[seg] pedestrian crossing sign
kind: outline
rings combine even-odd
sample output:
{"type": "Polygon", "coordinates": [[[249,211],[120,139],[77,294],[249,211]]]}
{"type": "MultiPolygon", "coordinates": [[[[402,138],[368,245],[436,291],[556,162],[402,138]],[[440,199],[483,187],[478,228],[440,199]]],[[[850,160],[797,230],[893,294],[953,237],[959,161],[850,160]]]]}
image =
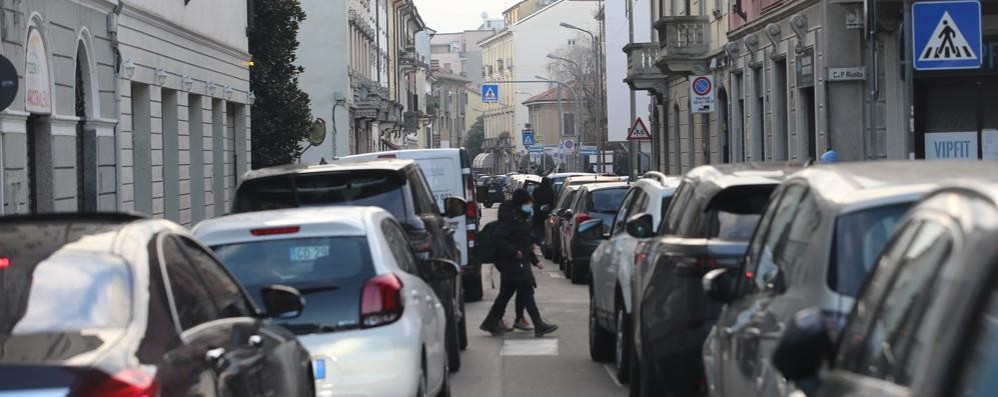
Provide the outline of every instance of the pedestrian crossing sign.
{"type": "Polygon", "coordinates": [[[977,0],[962,1],[939,1],[917,2],[913,4],[913,33],[914,69],[921,70],[976,69],[981,67],[982,56],[981,6],[977,0]]]}
{"type": "Polygon", "coordinates": [[[499,86],[496,84],[487,84],[482,86],[482,103],[499,103],[499,86]]]}

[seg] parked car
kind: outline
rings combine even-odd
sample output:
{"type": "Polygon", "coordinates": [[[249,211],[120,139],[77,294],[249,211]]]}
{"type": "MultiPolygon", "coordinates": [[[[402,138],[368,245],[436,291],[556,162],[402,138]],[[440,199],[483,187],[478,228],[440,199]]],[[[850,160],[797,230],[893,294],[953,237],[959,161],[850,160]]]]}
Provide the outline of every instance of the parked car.
{"type": "MultiPolygon", "coordinates": [[[[379,207],[308,208],[244,213],[203,221],[194,228],[195,235],[211,247],[226,267],[250,290],[275,283],[288,285],[301,291],[310,304],[298,318],[280,321],[282,325],[294,332],[309,351],[317,367],[326,369],[316,384],[319,393],[386,396],[449,395],[448,363],[445,342],[447,320],[443,306],[429,283],[452,279],[459,271],[458,265],[447,259],[418,262],[412,253],[401,225],[387,212],[379,207]]],[[[253,295],[258,302],[263,298],[253,295]]]]}
{"type": "MultiPolygon", "coordinates": [[[[709,298],[702,289],[701,278],[709,270],[720,267],[736,268],[741,261],[757,223],[771,194],[798,166],[776,163],[739,163],[696,167],[685,175],[671,202],[656,238],[649,241],[648,259],[634,270],[632,285],[636,297],[632,311],[634,338],[631,367],[641,369],[630,375],[638,378],[631,381],[637,395],[644,396],[671,394],[685,396],[701,394],[704,390],[701,347],[722,306],[709,298]]],[[[647,224],[648,217],[636,217],[629,220],[627,229],[635,232],[637,238],[650,238],[651,225],[647,224]]],[[[612,339],[604,338],[603,343],[612,343],[612,339]]]]}
{"type": "Polygon", "coordinates": [[[811,306],[818,306],[839,325],[843,323],[866,276],[903,215],[928,192],[955,176],[986,176],[994,171],[972,163],[904,162],[877,162],[876,166],[862,163],[849,163],[815,166],[792,175],[773,197],[749,247],[747,256],[740,270],[716,270],[706,282],[720,283],[714,298],[726,305],[702,349],[709,389],[713,395],[727,395],[735,391],[742,396],[787,395],[782,379],[772,367],[769,359],[782,332],[797,312],[811,306]],[[738,279],[740,291],[725,291],[721,284],[738,279]]]}
{"type": "Polygon", "coordinates": [[[649,172],[633,184],[615,216],[607,239],[599,244],[592,256],[591,267],[589,333],[592,340],[590,354],[591,358],[598,361],[614,360],[617,379],[623,383],[629,380],[629,355],[631,348],[631,273],[634,266],[635,252],[638,240],[626,231],[627,220],[634,216],[649,217],[649,224],[654,228],[658,226],[680,182],[679,178],[666,176],[658,172],[649,172]],[[611,337],[614,344],[606,343],[611,337]]]}
{"type": "MultiPolygon", "coordinates": [[[[447,223],[446,218],[456,218],[466,212],[466,202],[458,197],[446,198],[445,213],[441,214],[419,165],[412,160],[382,160],[359,163],[344,162],[324,165],[291,165],[254,170],[245,174],[236,191],[233,214],[274,209],[326,206],[375,206],[385,209],[397,219],[406,231],[410,246],[419,260],[443,258],[459,262],[461,257],[453,237],[456,230],[447,223]]],[[[447,346],[449,367],[453,372],[460,368],[459,350],[467,345],[463,292],[459,276],[450,281],[442,280],[432,284],[447,313],[447,346]]]]}
{"type": "Polygon", "coordinates": [[[268,320],[272,318],[291,319],[304,312],[303,299],[296,289],[274,283],[251,291],[261,297],[266,311],[260,310],[247,293],[205,247],[195,240],[184,228],[169,221],[147,219],[121,214],[59,214],[51,215],[0,217],[0,291],[4,309],[0,310],[0,339],[3,347],[0,359],[0,394],[24,396],[58,395],[83,396],[274,396],[313,396],[315,386],[310,356],[291,332],[268,320]]]}
{"type": "MultiPolygon", "coordinates": [[[[561,257],[561,223],[566,219],[561,215],[572,206],[574,197],[581,185],[564,188],[556,197],[555,204],[549,213],[545,225],[544,232],[545,234],[542,247],[542,253],[546,259],[550,259],[554,262],[562,266],[561,257]]],[[[560,270],[565,271],[564,266],[560,270]]]]}
{"type": "Polygon", "coordinates": [[[581,175],[571,176],[565,179],[563,186],[577,186],[595,183],[620,182],[626,181],[626,177],[589,174],[585,174],[581,175]]]}
{"type": "Polygon", "coordinates": [[[553,173],[546,176],[551,180],[553,190],[556,196],[559,194],[565,182],[569,177],[578,176],[594,175],[594,174],[574,172],[568,172],[564,173],[553,173]]]}
{"type": "Polygon", "coordinates": [[[403,150],[369,153],[340,157],[339,161],[367,161],[381,159],[415,160],[419,165],[429,185],[441,213],[445,210],[446,198],[455,197],[463,198],[466,203],[466,211],[460,215],[447,218],[447,225],[455,229],[454,239],[461,254],[459,262],[462,269],[461,274],[465,300],[473,302],[481,300],[483,296],[483,286],[480,261],[474,256],[474,248],[479,222],[479,210],[475,195],[475,186],[471,170],[471,161],[466,149],[429,149],[403,150]]]}
{"type": "Polygon", "coordinates": [[[491,208],[495,204],[500,204],[505,198],[505,191],[508,181],[508,177],[503,175],[498,176],[491,176],[485,185],[486,189],[483,196],[478,200],[483,203],[486,208],[491,208]]]}
{"type": "Polygon", "coordinates": [[[875,268],[859,294],[844,331],[837,343],[828,336],[835,331],[828,327],[821,309],[817,307],[799,312],[784,333],[772,359],[784,376],[812,396],[992,396],[998,392],[996,373],[998,354],[998,242],[998,184],[975,181],[939,189],[913,208],[900,224],[878,260],[875,268]]]}
{"type": "Polygon", "coordinates": [[[532,193],[533,189],[541,183],[542,178],[536,175],[524,174],[520,174],[513,176],[507,187],[506,197],[504,198],[508,199],[512,197],[512,192],[518,189],[525,189],[532,193]]]}
{"type": "Polygon", "coordinates": [[[611,182],[609,183],[595,183],[582,186],[574,197],[572,207],[561,214],[566,220],[562,222],[561,245],[562,259],[566,271],[566,275],[573,284],[581,284],[589,280],[589,263],[593,253],[613,224],[613,220],[630,186],[627,182],[611,182]]]}

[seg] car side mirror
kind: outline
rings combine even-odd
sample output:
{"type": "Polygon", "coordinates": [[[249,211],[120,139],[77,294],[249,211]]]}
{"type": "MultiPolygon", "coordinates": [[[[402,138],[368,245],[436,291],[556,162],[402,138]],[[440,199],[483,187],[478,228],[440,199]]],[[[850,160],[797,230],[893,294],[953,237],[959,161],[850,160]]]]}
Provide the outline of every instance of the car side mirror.
{"type": "Polygon", "coordinates": [[[452,260],[441,258],[432,258],[426,261],[428,278],[432,281],[441,281],[454,279],[460,272],[460,268],[458,264],[452,260]]]}
{"type": "Polygon", "coordinates": [[[467,202],[463,199],[456,197],[452,196],[445,199],[444,204],[444,210],[442,215],[447,218],[452,218],[461,216],[466,214],[467,208],[467,202]]]}
{"type": "Polygon", "coordinates": [[[629,235],[633,237],[642,239],[646,238],[650,238],[654,236],[653,219],[651,214],[640,214],[633,216],[626,221],[626,230],[629,235]]]}
{"type": "Polygon", "coordinates": [[[305,304],[305,300],[301,293],[296,289],[292,287],[281,285],[269,285],[261,288],[261,295],[265,311],[267,317],[277,319],[291,319],[299,317],[303,311],[305,304]]]}
{"type": "Polygon", "coordinates": [[[576,231],[582,238],[590,240],[599,240],[604,238],[603,227],[603,221],[599,219],[594,219],[583,222],[576,226],[576,231]]]}
{"type": "Polygon", "coordinates": [[[806,379],[817,377],[823,361],[832,348],[832,343],[824,316],[819,308],[813,307],[797,312],[783,334],[772,356],[772,362],[785,378],[795,382],[806,379]]]}
{"type": "Polygon", "coordinates": [[[736,288],[736,280],[728,269],[713,269],[702,277],[702,288],[710,298],[718,302],[724,303],[728,303],[737,298],[736,288]]]}

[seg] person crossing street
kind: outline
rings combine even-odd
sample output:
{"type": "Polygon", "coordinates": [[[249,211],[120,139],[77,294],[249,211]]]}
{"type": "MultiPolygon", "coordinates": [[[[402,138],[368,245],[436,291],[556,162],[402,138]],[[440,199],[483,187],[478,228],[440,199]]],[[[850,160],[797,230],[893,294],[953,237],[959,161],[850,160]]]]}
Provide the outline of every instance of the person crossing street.
{"type": "Polygon", "coordinates": [[[498,224],[493,235],[497,258],[496,265],[500,271],[501,276],[500,291],[480,329],[494,335],[501,334],[501,322],[507,305],[515,293],[533,321],[535,336],[541,337],[558,329],[557,325],[544,322],[541,316],[534,297],[534,289],[536,285],[531,266],[540,266],[540,262],[533,250],[534,239],[531,232],[530,218],[534,210],[531,196],[525,189],[518,189],[513,192],[512,197],[500,206],[498,224]]]}

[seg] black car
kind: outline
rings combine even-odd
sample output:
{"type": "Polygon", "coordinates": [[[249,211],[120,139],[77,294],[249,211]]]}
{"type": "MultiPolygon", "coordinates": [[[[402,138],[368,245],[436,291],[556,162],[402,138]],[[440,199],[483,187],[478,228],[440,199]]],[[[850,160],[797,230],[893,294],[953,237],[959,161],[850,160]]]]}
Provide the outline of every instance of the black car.
{"type": "MultiPolygon", "coordinates": [[[[563,189],[557,194],[554,205],[550,210],[544,225],[544,237],[542,247],[542,252],[545,258],[550,259],[557,263],[562,264],[561,257],[561,224],[564,220],[563,213],[571,207],[574,197],[580,186],[571,186],[563,189]]],[[[566,269],[561,268],[562,272],[566,269]]]]}
{"type": "MultiPolygon", "coordinates": [[[[380,160],[365,162],[318,165],[294,165],[268,168],[247,172],[237,189],[232,213],[237,213],[297,207],[337,205],[372,206],[383,208],[394,216],[407,232],[411,248],[419,259],[441,258],[460,263],[460,255],[454,239],[455,229],[447,224],[445,216],[463,216],[466,206],[464,200],[454,197],[446,198],[445,209],[454,210],[455,214],[441,214],[425,177],[417,163],[410,160],[380,160]]],[[[437,280],[431,283],[439,298],[444,304],[448,319],[446,338],[450,370],[457,371],[460,367],[460,350],[467,346],[466,320],[464,314],[464,299],[460,275],[452,280],[437,280]]]]}
{"type": "Polygon", "coordinates": [[[623,182],[612,182],[583,185],[574,196],[572,207],[562,213],[565,218],[562,225],[561,241],[563,266],[566,270],[566,275],[573,284],[581,284],[587,281],[590,275],[590,269],[589,265],[592,254],[602,241],[605,234],[613,224],[614,218],[620,206],[630,187],[629,183],[623,182]]]}
{"type": "Polygon", "coordinates": [[[998,394],[998,243],[998,184],[976,182],[937,190],[906,215],[878,259],[875,269],[862,288],[837,345],[830,339],[827,316],[817,307],[799,312],[784,334],[772,358],[774,364],[786,378],[809,395],[824,396],[993,396],[998,394]]]}
{"type": "MultiPolygon", "coordinates": [[[[649,257],[634,270],[632,288],[635,298],[632,304],[633,347],[631,368],[641,368],[631,374],[632,390],[639,396],[670,394],[684,396],[697,395],[704,391],[704,374],[700,348],[723,306],[704,294],[701,279],[708,271],[721,267],[734,269],[740,264],[760,217],[772,193],[797,166],[773,163],[742,163],[696,167],[685,175],[672,200],[655,239],[649,240],[641,252],[649,257]]],[[[637,216],[628,222],[627,231],[638,238],[648,238],[652,226],[635,224],[649,221],[649,217],[637,216]]]]}
{"type": "Polygon", "coordinates": [[[477,201],[481,202],[486,208],[491,208],[495,204],[501,203],[505,197],[505,191],[508,177],[503,175],[491,176],[483,182],[479,189],[481,193],[476,196],[477,201]]]}
{"type": "Polygon", "coordinates": [[[271,322],[268,318],[290,318],[302,313],[304,300],[295,288],[273,285],[260,289],[267,312],[260,310],[243,289],[213,255],[180,226],[165,220],[149,220],[120,214],[64,215],[0,217],[0,391],[0,395],[140,396],[313,396],[315,386],[310,356],[291,332],[271,322]]]}

